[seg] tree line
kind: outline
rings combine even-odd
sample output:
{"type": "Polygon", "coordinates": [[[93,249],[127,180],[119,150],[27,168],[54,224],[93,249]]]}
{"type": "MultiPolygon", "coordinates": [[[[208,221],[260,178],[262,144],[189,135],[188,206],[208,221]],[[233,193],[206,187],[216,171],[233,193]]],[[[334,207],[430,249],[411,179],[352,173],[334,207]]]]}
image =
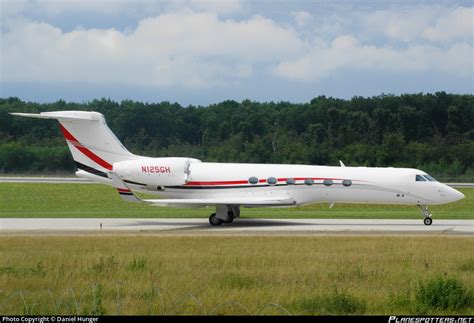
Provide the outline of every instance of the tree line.
{"type": "Polygon", "coordinates": [[[24,112],[35,113],[58,110],[82,110],[97,111],[105,115],[108,125],[127,148],[134,153],[157,157],[166,156],[184,156],[197,158],[205,161],[271,163],[292,163],[318,165],[338,165],[340,159],[348,166],[384,166],[420,168],[441,178],[459,178],[474,179],[474,96],[439,92],[432,94],[381,95],[373,97],[354,97],[348,100],[322,96],[316,97],[307,103],[236,101],[227,101],[207,106],[183,106],[171,102],[145,103],[127,100],[119,102],[108,99],[100,99],[84,103],[70,103],[62,100],[52,103],[25,102],[13,97],[0,99],[0,173],[34,173],[73,172],[75,166],[55,121],[30,119],[11,116],[8,112],[24,112]]]}

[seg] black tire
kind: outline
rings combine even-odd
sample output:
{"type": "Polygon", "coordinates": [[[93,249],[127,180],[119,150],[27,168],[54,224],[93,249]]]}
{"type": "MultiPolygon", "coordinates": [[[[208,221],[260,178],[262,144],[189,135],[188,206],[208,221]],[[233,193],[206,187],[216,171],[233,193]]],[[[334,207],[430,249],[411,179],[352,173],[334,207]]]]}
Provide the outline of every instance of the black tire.
{"type": "Polygon", "coordinates": [[[232,223],[234,219],[234,215],[232,211],[229,211],[227,214],[227,216],[225,220],[222,221],[227,224],[232,223]]]}
{"type": "Polygon", "coordinates": [[[209,223],[214,226],[217,226],[222,224],[224,222],[221,219],[217,218],[215,213],[214,213],[210,215],[209,219],[209,223]]]}
{"type": "Polygon", "coordinates": [[[425,225],[431,225],[432,223],[432,219],[429,217],[425,217],[423,221],[425,225]]]}

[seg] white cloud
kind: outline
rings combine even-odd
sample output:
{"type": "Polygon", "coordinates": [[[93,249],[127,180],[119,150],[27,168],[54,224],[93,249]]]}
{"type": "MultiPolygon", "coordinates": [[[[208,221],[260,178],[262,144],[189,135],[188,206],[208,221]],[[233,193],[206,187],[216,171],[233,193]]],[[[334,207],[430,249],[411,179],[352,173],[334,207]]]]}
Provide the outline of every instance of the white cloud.
{"type": "Polygon", "coordinates": [[[461,39],[469,41],[474,39],[474,8],[458,7],[460,8],[454,8],[438,18],[434,26],[427,26],[423,31],[421,36],[431,41],[447,41],[461,39]]]}
{"type": "Polygon", "coordinates": [[[246,78],[251,76],[254,64],[274,64],[283,59],[295,58],[302,51],[303,43],[291,29],[282,27],[271,20],[258,16],[240,21],[219,19],[217,14],[184,12],[164,14],[154,18],[143,19],[132,32],[121,32],[115,29],[77,29],[70,32],[64,32],[58,28],[46,23],[18,20],[10,24],[8,29],[3,35],[2,49],[3,81],[76,81],[98,83],[110,82],[143,85],[166,86],[179,85],[189,87],[204,87],[213,86],[232,78],[246,78]]]}
{"type": "Polygon", "coordinates": [[[277,65],[274,70],[275,74],[286,79],[302,81],[319,81],[335,73],[352,70],[364,73],[382,72],[387,73],[425,73],[431,71],[440,71],[449,75],[468,76],[474,74],[474,30],[473,8],[461,7],[426,6],[414,6],[410,7],[394,8],[382,10],[357,12],[350,16],[352,20],[340,15],[334,20],[339,23],[337,29],[331,29],[330,20],[323,18],[316,27],[313,45],[296,59],[284,60],[277,65]]]}
{"type": "Polygon", "coordinates": [[[469,43],[457,43],[447,49],[429,45],[414,45],[403,48],[381,47],[363,44],[353,37],[345,35],[337,37],[330,43],[315,47],[301,57],[295,60],[287,60],[280,63],[275,69],[275,73],[282,77],[294,80],[305,81],[321,80],[335,72],[342,70],[355,70],[362,73],[383,72],[391,74],[396,73],[420,73],[436,70],[453,75],[468,76],[474,73],[473,60],[472,54],[474,49],[473,45],[469,43]]]}
{"type": "Polygon", "coordinates": [[[440,42],[465,41],[472,40],[474,36],[474,9],[470,7],[421,6],[394,8],[359,14],[360,25],[364,27],[364,33],[378,35],[382,35],[390,39],[405,42],[423,41],[440,42]]]}
{"type": "Polygon", "coordinates": [[[27,0],[10,1],[6,0],[0,0],[0,8],[2,19],[6,17],[15,16],[20,14],[24,11],[27,4],[27,0]]]}
{"type": "MultiPolygon", "coordinates": [[[[41,5],[42,11],[57,14],[80,10],[101,12],[113,5],[118,12],[128,9],[133,3],[126,1],[83,2],[78,0],[63,1],[53,0],[33,0],[12,5],[8,1],[10,13],[1,32],[1,56],[2,82],[79,82],[117,84],[131,84],[136,86],[202,88],[224,85],[250,79],[257,73],[268,73],[263,77],[275,77],[306,82],[319,81],[335,73],[354,70],[364,73],[379,72],[392,73],[423,73],[434,70],[451,75],[469,76],[473,74],[473,8],[459,7],[419,7],[351,13],[352,21],[336,14],[323,20],[306,11],[293,11],[294,25],[255,15],[241,20],[226,18],[230,12],[242,12],[241,0],[214,1],[176,0],[166,2],[166,9],[138,21],[135,27],[122,31],[115,28],[102,29],[82,28],[65,31],[51,23],[36,21],[20,16],[30,5],[41,5]]],[[[141,0],[141,4],[147,4],[159,11],[155,1],[141,0]]]]}
{"type": "Polygon", "coordinates": [[[360,23],[364,28],[364,32],[370,35],[377,35],[385,37],[389,40],[397,40],[407,42],[418,39],[423,29],[434,21],[435,17],[441,14],[431,7],[406,7],[404,8],[395,8],[384,10],[378,10],[373,12],[360,14],[359,17],[360,23]]]}
{"type": "Polygon", "coordinates": [[[293,17],[297,25],[297,26],[302,27],[306,25],[311,22],[312,18],[312,16],[309,12],[305,11],[292,11],[291,14],[293,17]]]}

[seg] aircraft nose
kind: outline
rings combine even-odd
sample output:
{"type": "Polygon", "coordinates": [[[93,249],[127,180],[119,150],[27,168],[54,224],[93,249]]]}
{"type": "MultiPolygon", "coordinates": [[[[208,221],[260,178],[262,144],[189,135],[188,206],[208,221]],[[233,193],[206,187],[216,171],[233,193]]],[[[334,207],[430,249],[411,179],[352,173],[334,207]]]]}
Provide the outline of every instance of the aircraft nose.
{"type": "Polygon", "coordinates": [[[453,188],[449,187],[449,190],[447,190],[446,195],[447,200],[450,202],[452,202],[460,200],[466,197],[465,196],[465,195],[457,190],[453,188]]]}

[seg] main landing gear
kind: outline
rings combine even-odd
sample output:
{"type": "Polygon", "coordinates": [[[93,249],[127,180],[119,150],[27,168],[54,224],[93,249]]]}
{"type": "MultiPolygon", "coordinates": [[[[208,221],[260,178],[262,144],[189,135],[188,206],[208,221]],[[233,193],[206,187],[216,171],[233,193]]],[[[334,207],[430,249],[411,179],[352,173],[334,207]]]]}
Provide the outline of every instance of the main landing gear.
{"type": "Polygon", "coordinates": [[[418,205],[418,206],[420,209],[424,218],[425,219],[423,221],[425,225],[431,225],[432,223],[432,217],[431,219],[432,214],[429,211],[427,206],[425,205],[418,205]]]}
{"type": "Polygon", "coordinates": [[[227,224],[232,223],[234,219],[240,217],[240,207],[236,206],[217,205],[216,208],[216,213],[212,213],[209,218],[209,223],[214,226],[217,226],[223,224],[221,223],[225,223],[227,224]]]}

